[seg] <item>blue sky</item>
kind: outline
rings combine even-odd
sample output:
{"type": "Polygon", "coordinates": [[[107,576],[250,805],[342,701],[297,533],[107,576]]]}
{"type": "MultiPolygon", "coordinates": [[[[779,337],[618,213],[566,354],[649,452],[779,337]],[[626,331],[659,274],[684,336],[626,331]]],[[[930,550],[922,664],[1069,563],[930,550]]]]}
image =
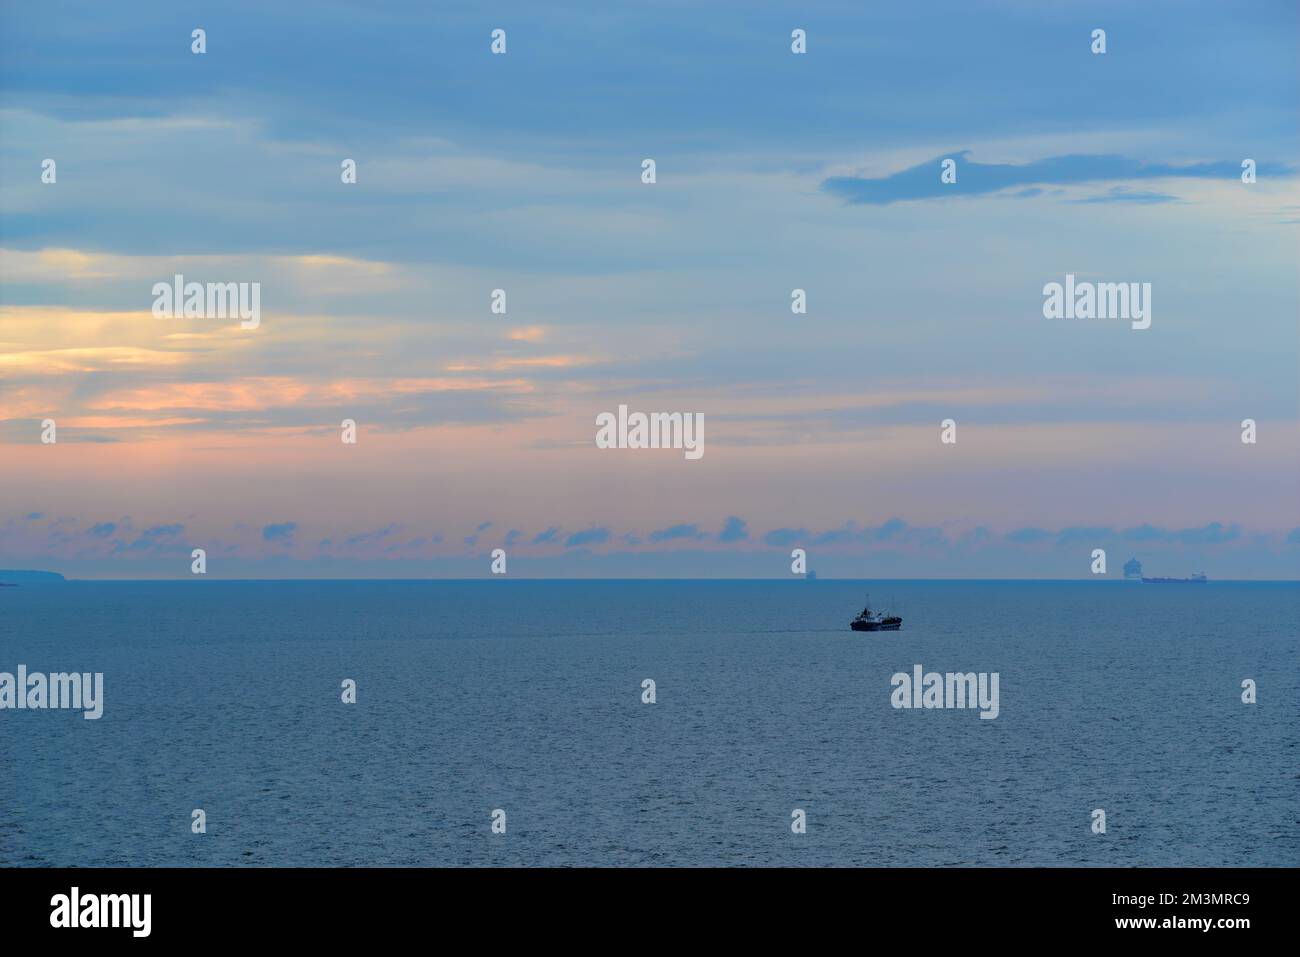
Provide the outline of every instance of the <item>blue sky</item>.
{"type": "Polygon", "coordinates": [[[1293,3],[1020,3],[864,8],[859,4],[492,4],[440,9],[417,3],[40,5],[7,5],[0,17],[0,561],[103,577],[187,575],[189,547],[208,546],[221,576],[484,574],[489,549],[508,545],[521,574],[786,575],[791,546],[806,544],[823,575],[1081,577],[1092,547],[1107,547],[1114,573],[1131,551],[1171,574],[1203,567],[1213,578],[1300,575],[1296,222],[1297,12],[1293,3]],[[260,281],[266,320],[254,337],[201,320],[154,320],[149,287],[179,271],[194,279],[260,281]],[[704,413],[707,451],[702,460],[591,447],[594,415],[620,405],[704,413]],[[1064,277],[1153,284],[1153,326],[1044,320],[1041,288],[1064,277]],[[360,423],[361,442],[343,460],[336,432],[343,416],[360,423]],[[46,415],[61,422],[57,448],[36,441],[46,415]],[[487,312],[489,290],[508,289],[508,315],[487,312]],[[958,420],[958,445],[939,446],[939,421],[958,420]],[[791,289],[807,289],[808,315],[790,314],[791,289]],[[508,54],[490,55],[490,30],[507,30],[508,54]],[[357,160],[358,184],[339,183],[341,159],[357,160]],[[43,158],[58,160],[57,185],[39,182],[43,158]],[[1260,423],[1257,445],[1238,440],[1245,417],[1260,423]],[[793,28],[807,30],[808,54],[789,52],[793,28]],[[940,183],[941,159],[957,160],[957,183],[940,183]],[[207,30],[207,54],[189,52],[194,27],[207,30]],[[656,159],[658,183],[639,182],[643,158],[656,159]],[[1240,183],[1242,159],[1257,161],[1258,183],[1240,183]],[[1106,29],[1107,53],[1090,53],[1092,29],[1106,29]]]}

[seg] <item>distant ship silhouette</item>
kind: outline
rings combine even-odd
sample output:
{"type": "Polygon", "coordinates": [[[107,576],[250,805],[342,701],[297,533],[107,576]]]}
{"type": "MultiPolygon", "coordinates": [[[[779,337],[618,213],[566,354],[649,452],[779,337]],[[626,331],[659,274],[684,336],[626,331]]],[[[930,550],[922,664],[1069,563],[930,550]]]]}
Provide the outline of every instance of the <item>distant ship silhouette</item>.
{"type": "Polygon", "coordinates": [[[1131,558],[1124,566],[1124,577],[1126,581],[1145,583],[1186,583],[1203,584],[1207,582],[1207,577],[1204,573],[1198,572],[1187,578],[1146,577],[1142,576],[1142,564],[1135,558],[1131,558]]]}

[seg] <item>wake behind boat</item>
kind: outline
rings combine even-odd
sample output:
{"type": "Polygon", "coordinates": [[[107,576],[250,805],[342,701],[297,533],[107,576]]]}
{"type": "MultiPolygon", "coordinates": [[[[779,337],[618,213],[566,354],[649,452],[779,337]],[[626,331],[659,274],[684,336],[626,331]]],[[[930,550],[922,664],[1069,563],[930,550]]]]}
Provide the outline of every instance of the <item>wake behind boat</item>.
{"type": "Polygon", "coordinates": [[[879,612],[873,612],[870,608],[868,595],[867,604],[863,610],[850,624],[851,629],[855,631],[873,632],[878,631],[897,631],[901,629],[902,618],[897,616],[887,616],[879,612]]]}

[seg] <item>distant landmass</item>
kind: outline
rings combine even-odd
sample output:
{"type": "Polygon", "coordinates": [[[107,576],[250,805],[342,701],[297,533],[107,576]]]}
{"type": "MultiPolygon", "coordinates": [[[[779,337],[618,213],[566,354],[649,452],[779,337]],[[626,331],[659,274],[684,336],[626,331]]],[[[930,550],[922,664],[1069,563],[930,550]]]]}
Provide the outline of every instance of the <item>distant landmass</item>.
{"type": "Polygon", "coordinates": [[[28,584],[61,582],[66,580],[62,574],[48,571],[34,570],[10,570],[0,569],[0,584],[28,584]]]}

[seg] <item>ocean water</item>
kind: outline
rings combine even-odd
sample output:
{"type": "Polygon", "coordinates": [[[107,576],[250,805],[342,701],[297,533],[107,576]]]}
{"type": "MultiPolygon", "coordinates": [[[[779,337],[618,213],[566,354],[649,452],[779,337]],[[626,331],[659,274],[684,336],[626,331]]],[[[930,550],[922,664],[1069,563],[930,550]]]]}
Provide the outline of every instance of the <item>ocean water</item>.
{"type": "Polygon", "coordinates": [[[281,582],[73,583],[0,589],[0,670],[104,672],[104,717],[90,722],[74,711],[0,711],[0,865],[1300,865],[1300,586],[1293,584],[1126,585],[1117,583],[805,582],[281,582]],[[985,721],[976,710],[893,709],[891,674],[926,669],[999,673],[999,717],[985,721]],[[906,617],[900,633],[855,634],[846,627],[866,593],[906,617]],[[357,704],[341,703],[342,679],[357,680],[357,704]],[[1090,832],[1092,809],[1106,810],[1107,834],[1090,832]],[[207,834],[190,833],[193,808],[206,811],[207,834]],[[1258,703],[1242,704],[1241,681],[1257,681],[1258,703]],[[791,833],[792,809],[806,810],[807,833],[791,833]],[[656,704],[641,703],[643,678],[656,681],[656,704]],[[491,833],[491,813],[506,811],[506,834],[491,833]]]}

